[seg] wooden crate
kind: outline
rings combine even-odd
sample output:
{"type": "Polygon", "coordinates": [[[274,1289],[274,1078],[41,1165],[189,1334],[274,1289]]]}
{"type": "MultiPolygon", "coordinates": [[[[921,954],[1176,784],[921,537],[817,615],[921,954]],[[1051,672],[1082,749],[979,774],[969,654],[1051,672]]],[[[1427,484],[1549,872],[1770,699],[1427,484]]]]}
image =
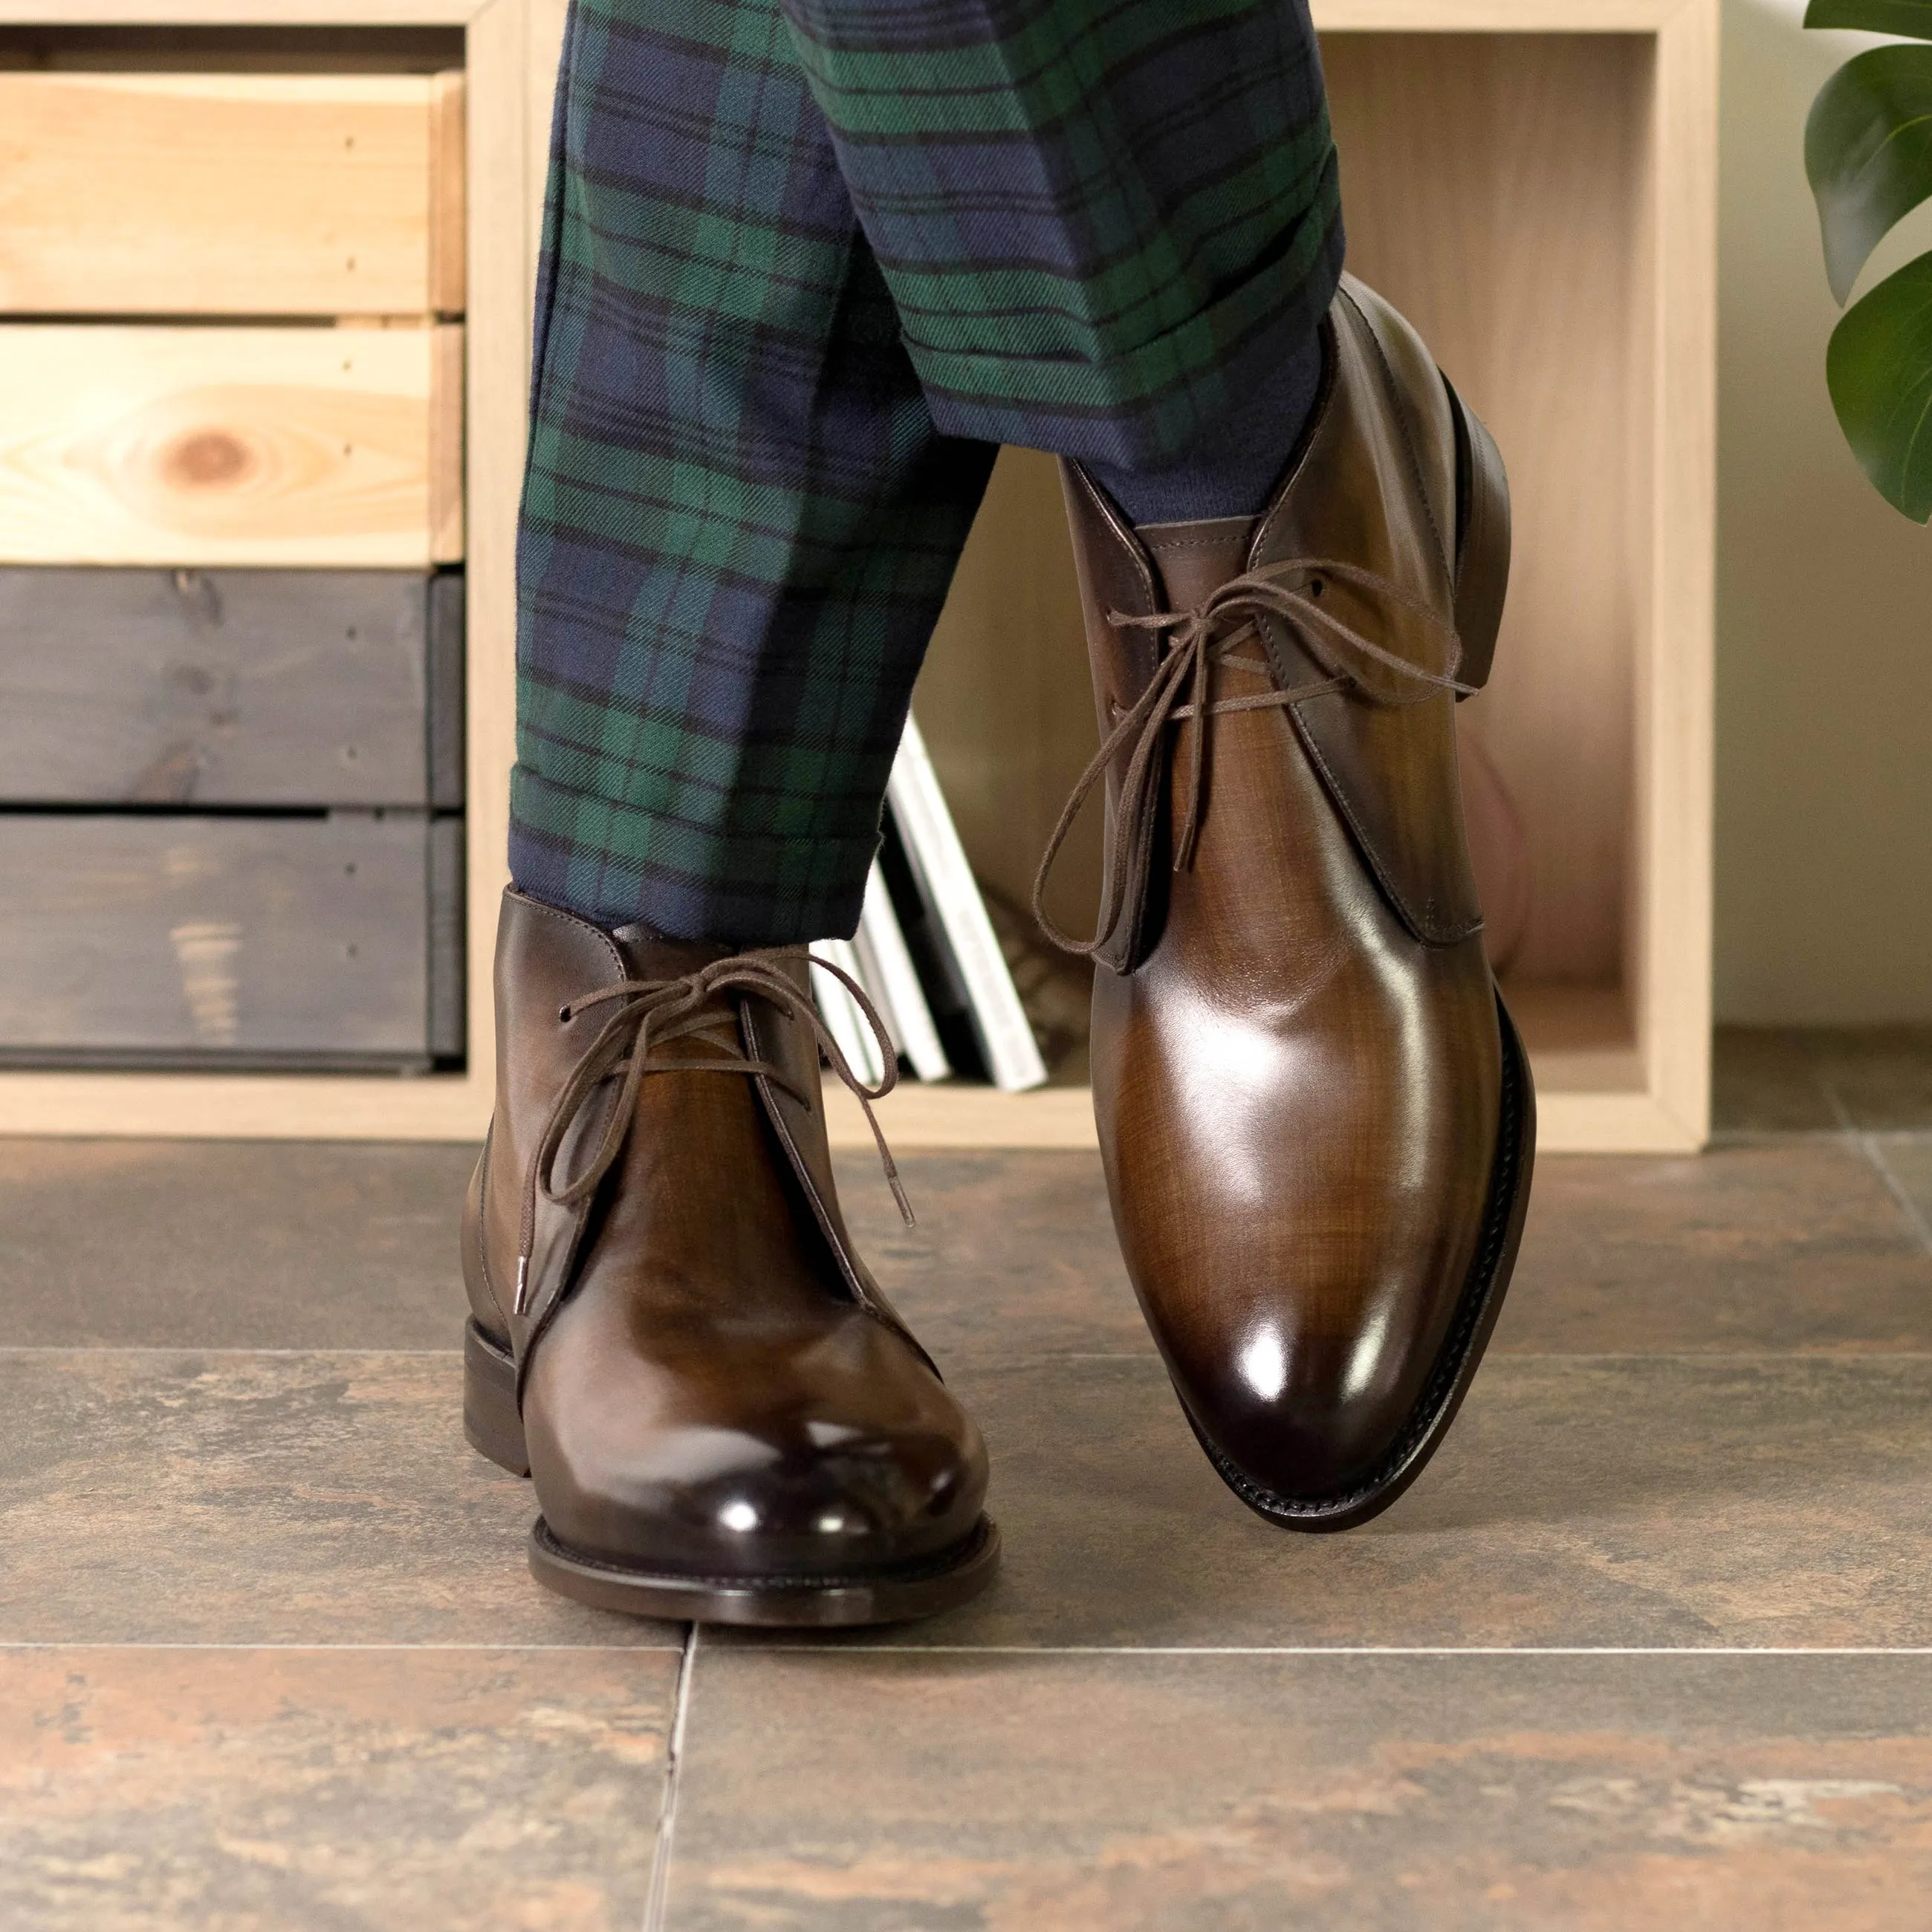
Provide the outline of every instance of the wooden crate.
{"type": "MultiPolygon", "coordinates": [[[[1535,1045],[1546,1148],[1692,1148],[1706,1132],[1708,1085],[1716,0],[1316,0],[1324,33],[1362,36],[1363,49],[1334,54],[1355,260],[1415,313],[1451,370],[1498,422],[1516,481],[1525,548],[1484,735],[1512,782],[1540,803],[1545,746],[1580,728],[1592,747],[1619,746],[1612,794],[1626,828],[1619,848],[1595,831],[1538,847],[1539,899],[1576,890],[1595,908],[1592,958],[1616,958],[1612,976],[1530,982],[1514,991],[1535,1045]],[[1611,535],[1531,494],[1569,492],[1589,481],[1558,428],[1591,416],[1561,334],[1578,308],[1556,282],[1581,265],[1615,299],[1582,323],[1593,375],[1610,368],[1626,437],[1610,466],[1622,501],[1611,535]],[[1527,552],[1571,542],[1592,598],[1606,586],[1617,616],[1604,628],[1526,635],[1526,614],[1561,608],[1565,560],[1527,552]],[[1576,722],[1559,674],[1577,650],[1611,709],[1576,722]],[[1400,121],[1416,73],[1441,57],[1428,141],[1400,121]],[[1496,100],[1490,58],[1543,77],[1521,110],[1496,100]],[[1469,330],[1510,316],[1509,361],[1485,359],[1469,330]],[[1574,122],[1586,156],[1613,164],[1602,183],[1565,147],[1574,122]],[[1450,232],[1428,232],[1423,212],[1446,211],[1450,232]],[[1538,260],[1555,240],[1560,268],[1538,260]]],[[[460,23],[466,37],[468,209],[469,958],[473,983],[484,984],[494,935],[512,734],[512,571],[531,296],[561,9],[554,0],[0,0],[0,20],[460,23]]],[[[1039,826],[1057,810],[1090,714],[1077,635],[1055,631],[1066,590],[1052,561],[1060,513],[1042,463],[1008,454],[942,628],[921,711],[974,850],[998,883],[1030,867],[1039,826]],[[1004,796],[999,832],[972,800],[1004,796]],[[1016,587],[1036,623],[1016,638],[1016,587]],[[1000,530],[1022,536],[994,557],[1000,530]]],[[[68,1073],[0,1075],[0,1130],[476,1137],[488,1120],[494,1050],[488,1000],[470,1002],[466,1073],[407,1080],[68,1073]]],[[[1019,1096],[914,1087],[886,1102],[881,1118],[898,1145],[1091,1145],[1090,1108],[1083,1090],[1019,1096]]],[[[840,1137],[862,1142],[863,1122],[833,1096],[840,1137]]]]}
{"type": "Polygon", "coordinates": [[[460,575],[380,572],[163,571],[0,568],[0,805],[121,803],[154,806],[386,806],[459,810],[463,804],[464,581],[460,575]]]}
{"type": "Polygon", "coordinates": [[[245,328],[28,323],[0,326],[0,562],[400,566],[455,561],[462,556],[463,334],[460,327],[245,328]]]}
{"type": "Polygon", "coordinates": [[[290,316],[460,313],[464,307],[462,76],[38,72],[0,74],[0,123],[7,141],[0,172],[0,313],[290,316]]]}
{"type": "Polygon", "coordinates": [[[224,1059],[247,1064],[427,1065],[433,1054],[459,1052],[461,989],[461,822],[420,814],[347,813],[268,818],[72,812],[0,814],[0,1064],[62,1060],[128,1064],[224,1059]]]}

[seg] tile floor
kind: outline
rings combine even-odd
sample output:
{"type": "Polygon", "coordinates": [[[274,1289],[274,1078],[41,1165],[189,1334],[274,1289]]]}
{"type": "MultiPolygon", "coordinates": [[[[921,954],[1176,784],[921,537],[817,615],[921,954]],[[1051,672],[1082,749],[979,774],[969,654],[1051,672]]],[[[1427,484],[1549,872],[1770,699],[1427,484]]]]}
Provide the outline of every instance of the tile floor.
{"type": "Polygon", "coordinates": [[[464,1149],[0,1142],[0,1924],[11,1932],[423,1932],[499,1927],[518,1932],[1100,1932],[1677,1927],[1873,1932],[1932,1920],[1932,1032],[1734,1036],[1720,1042],[1720,1142],[1701,1160],[1546,1160],[1516,1286],[1486,1366],[1444,1452],[1395,1510],[1346,1538],[1286,1540],[1221,1489],[1180,1423],[1114,1257],[1096,1162],[1084,1156],[918,1156],[904,1162],[922,1222],[909,1233],[856,1161],[849,1204],[878,1270],[982,1420],[992,1450],[1006,1568],[987,1598],[929,1625],[844,1640],[776,1642],[622,1622],[550,1598],[521,1569],[529,1493],[462,1444],[451,1219],[470,1160],[464,1149]]]}

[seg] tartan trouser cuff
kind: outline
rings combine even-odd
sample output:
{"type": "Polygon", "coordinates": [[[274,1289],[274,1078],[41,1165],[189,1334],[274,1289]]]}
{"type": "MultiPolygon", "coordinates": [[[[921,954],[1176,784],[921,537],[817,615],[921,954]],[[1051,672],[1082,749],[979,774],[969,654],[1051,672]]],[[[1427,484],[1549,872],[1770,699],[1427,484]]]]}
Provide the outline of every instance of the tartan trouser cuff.
{"type": "Polygon", "coordinates": [[[999,442],[1020,444],[1135,471],[1208,446],[1318,323],[1341,268],[1338,177],[1307,0],[572,0],[560,73],[536,320],[532,431],[518,536],[518,764],[512,785],[511,873],[525,891],[609,926],[638,921],[676,937],[776,944],[851,932],[856,923],[886,776],[922,655],[999,442]]]}
{"type": "Polygon", "coordinates": [[[716,938],[742,945],[790,945],[806,938],[850,933],[857,926],[868,871],[879,843],[876,825],[848,837],[767,834],[686,820],[557,784],[520,765],[512,772],[510,868],[520,890],[610,928],[640,920],[664,934],[716,938]]]}
{"type": "Polygon", "coordinates": [[[1124,348],[1108,363],[929,345],[906,333],[904,343],[937,424],[948,434],[1051,449],[1095,464],[1132,470],[1157,467],[1202,441],[1236,412],[1237,399],[1259,389],[1290,350],[1314,334],[1334,296],[1343,267],[1338,169],[1331,154],[1314,204],[1256,272],[1161,336],[1124,348]]]}

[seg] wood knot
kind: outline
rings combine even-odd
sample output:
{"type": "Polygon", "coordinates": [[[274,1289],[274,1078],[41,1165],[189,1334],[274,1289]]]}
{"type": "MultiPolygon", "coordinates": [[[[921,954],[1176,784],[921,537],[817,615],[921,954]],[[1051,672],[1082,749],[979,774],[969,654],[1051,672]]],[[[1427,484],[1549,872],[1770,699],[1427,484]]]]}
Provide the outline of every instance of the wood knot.
{"type": "Polygon", "coordinates": [[[256,466],[254,453],[245,442],[230,432],[217,429],[192,430],[172,440],[162,452],[160,466],[163,476],[172,487],[194,490],[231,489],[244,481],[256,466]]]}

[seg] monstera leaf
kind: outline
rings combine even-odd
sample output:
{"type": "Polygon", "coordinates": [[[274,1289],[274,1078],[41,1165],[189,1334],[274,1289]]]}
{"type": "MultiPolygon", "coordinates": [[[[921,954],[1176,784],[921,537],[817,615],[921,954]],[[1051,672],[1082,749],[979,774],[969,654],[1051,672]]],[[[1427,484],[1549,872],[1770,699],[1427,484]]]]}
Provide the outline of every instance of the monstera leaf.
{"type": "Polygon", "coordinates": [[[1854,58],[1828,80],[1816,99],[1805,129],[1805,165],[1820,214],[1828,278],[1834,296],[1842,305],[1873,250],[1899,220],[1932,194],[1932,46],[1882,47],[1854,58]]]}
{"type": "MultiPolygon", "coordinates": [[[[1932,46],[1888,46],[1854,56],[1822,88],[1807,122],[1806,168],[1818,208],[1828,280],[1841,305],[1878,243],[1905,214],[1932,196],[1932,46]]],[[[1902,513],[1922,524],[1932,518],[1932,255],[1922,256],[1874,288],[1847,311],[1833,333],[1827,352],[1827,380],[1834,408],[1851,448],[1876,488],[1902,513]]],[[[1932,40],[1932,0],[1811,0],[1806,26],[1872,30],[1932,40]]]]}
{"type": "Polygon", "coordinates": [[[1826,361],[1828,386],[1834,410],[1854,454],[1880,494],[1902,513],[1922,524],[1932,518],[1932,255],[1923,255],[1881,283],[1847,312],[1830,338],[1826,361]]]}
{"type": "Polygon", "coordinates": [[[1932,0],[1810,0],[1804,23],[1807,28],[1835,28],[1860,30],[1932,40],[1932,0]]]}

